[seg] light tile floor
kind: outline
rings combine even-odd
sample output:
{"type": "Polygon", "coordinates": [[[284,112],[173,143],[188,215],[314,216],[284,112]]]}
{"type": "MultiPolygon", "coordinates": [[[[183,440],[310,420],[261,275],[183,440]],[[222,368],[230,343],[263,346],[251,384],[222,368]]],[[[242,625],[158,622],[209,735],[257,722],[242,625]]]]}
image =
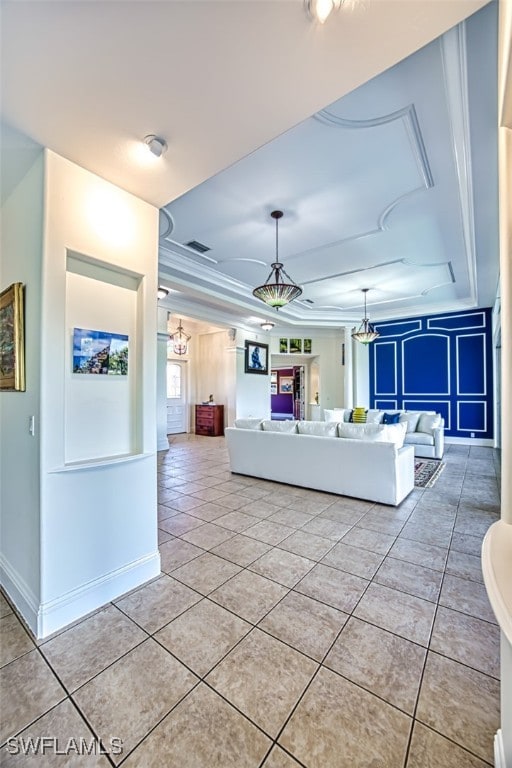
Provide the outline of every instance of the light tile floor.
{"type": "Polygon", "coordinates": [[[0,599],[2,714],[1,745],[10,737],[54,737],[61,749],[71,740],[102,738],[106,754],[67,757],[55,755],[52,742],[44,755],[25,757],[0,749],[1,766],[139,766],[143,768],[369,768],[479,768],[493,763],[493,736],[499,725],[499,633],[483,586],[479,555],[482,537],[499,511],[499,458],[492,449],[448,446],[445,469],[432,489],[417,489],[397,508],[230,474],[224,439],[189,436],[173,437],[169,450],[158,455],[159,527],[163,575],[45,641],[34,643],[5,599],[0,599]],[[122,739],[122,751],[111,749],[111,738],[122,739]]]}

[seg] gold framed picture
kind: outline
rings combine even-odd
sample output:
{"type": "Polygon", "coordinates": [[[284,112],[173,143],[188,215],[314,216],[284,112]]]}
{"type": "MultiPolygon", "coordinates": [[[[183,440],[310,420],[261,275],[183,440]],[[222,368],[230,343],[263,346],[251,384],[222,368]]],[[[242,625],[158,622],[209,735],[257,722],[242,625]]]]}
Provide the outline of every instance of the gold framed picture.
{"type": "Polygon", "coordinates": [[[25,391],[24,327],[23,284],[18,282],[13,284],[0,293],[0,390],[15,391],[25,391]]]}

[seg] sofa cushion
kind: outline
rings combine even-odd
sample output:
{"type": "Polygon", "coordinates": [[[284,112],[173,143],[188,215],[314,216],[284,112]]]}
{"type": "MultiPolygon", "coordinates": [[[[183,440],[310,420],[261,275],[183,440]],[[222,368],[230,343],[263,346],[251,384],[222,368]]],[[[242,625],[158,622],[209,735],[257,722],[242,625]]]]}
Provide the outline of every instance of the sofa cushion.
{"type": "Polygon", "coordinates": [[[338,426],[338,437],[363,440],[371,442],[389,442],[395,444],[398,448],[402,447],[404,440],[406,425],[397,423],[393,425],[371,424],[348,424],[340,423],[338,426]]]}
{"type": "Polygon", "coordinates": [[[299,421],[297,426],[299,434],[333,437],[337,437],[337,422],[304,421],[299,421]]]}
{"type": "Polygon", "coordinates": [[[380,424],[382,420],[383,411],[379,409],[368,409],[366,416],[366,423],[380,424]]]}
{"type": "Polygon", "coordinates": [[[297,421],[291,420],[280,421],[264,420],[262,423],[262,428],[264,431],[268,431],[290,433],[297,433],[297,421]]]}
{"type": "Polygon", "coordinates": [[[399,423],[401,414],[399,412],[395,413],[391,413],[385,412],[383,415],[382,419],[382,423],[385,424],[395,424],[399,423]]]}
{"type": "Polygon", "coordinates": [[[324,409],[324,422],[339,422],[348,421],[348,418],[351,412],[351,409],[337,408],[333,409],[324,409]]]}
{"type": "Polygon", "coordinates": [[[413,432],[416,430],[420,416],[422,412],[416,411],[410,411],[400,414],[400,420],[398,421],[406,423],[407,427],[407,432],[413,432]]]}
{"type": "Polygon", "coordinates": [[[422,433],[426,433],[432,435],[435,428],[441,426],[441,418],[440,414],[432,414],[422,413],[419,419],[416,431],[422,433]]]}
{"type": "Polygon", "coordinates": [[[262,430],[262,418],[239,418],[235,420],[234,425],[236,428],[249,429],[253,429],[262,430]]]}
{"type": "Polygon", "coordinates": [[[433,435],[416,431],[417,432],[412,433],[410,432],[405,435],[404,444],[423,445],[434,446],[434,439],[433,435]]]}

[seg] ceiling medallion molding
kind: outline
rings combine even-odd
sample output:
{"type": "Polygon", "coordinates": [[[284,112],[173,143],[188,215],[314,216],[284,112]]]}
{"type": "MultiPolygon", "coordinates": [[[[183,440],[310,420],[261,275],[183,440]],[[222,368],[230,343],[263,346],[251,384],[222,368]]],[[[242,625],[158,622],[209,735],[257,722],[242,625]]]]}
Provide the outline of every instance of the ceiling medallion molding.
{"type": "Polygon", "coordinates": [[[331,113],[327,110],[321,110],[313,116],[314,119],[328,126],[348,129],[352,130],[372,127],[376,127],[398,121],[402,121],[410,141],[409,148],[412,150],[422,182],[421,186],[427,189],[434,186],[433,178],[415,108],[412,103],[403,108],[382,116],[365,120],[353,120],[340,117],[331,113]]]}
{"type": "Polygon", "coordinates": [[[473,177],[470,142],[470,125],[467,68],[466,27],[465,22],[443,34],[441,41],[441,55],[448,112],[451,125],[451,132],[459,193],[459,199],[471,294],[472,301],[477,302],[477,271],[475,237],[473,177]]]}
{"type": "Polygon", "coordinates": [[[174,229],[174,221],[170,213],[164,208],[159,208],[159,240],[165,240],[171,234],[174,229]]]}

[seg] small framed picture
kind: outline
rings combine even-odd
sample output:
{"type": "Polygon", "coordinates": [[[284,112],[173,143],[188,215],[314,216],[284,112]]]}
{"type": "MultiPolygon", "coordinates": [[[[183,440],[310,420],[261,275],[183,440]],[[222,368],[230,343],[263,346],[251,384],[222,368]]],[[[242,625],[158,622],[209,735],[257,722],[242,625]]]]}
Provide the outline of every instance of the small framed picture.
{"type": "Polygon", "coordinates": [[[277,371],[273,370],[275,371],[271,371],[271,376],[270,380],[273,385],[273,383],[277,384],[278,379],[278,375],[277,371]]]}
{"type": "Polygon", "coordinates": [[[293,384],[294,380],[292,376],[281,376],[279,380],[279,394],[293,394],[293,384]]]}
{"type": "Polygon", "coordinates": [[[312,348],[312,340],[310,339],[304,339],[303,342],[303,353],[306,354],[311,354],[312,348]]]}
{"type": "Polygon", "coordinates": [[[245,373],[250,373],[268,375],[269,371],[268,361],[269,357],[268,352],[268,345],[262,343],[251,341],[245,341],[245,373]]]}
{"type": "Polygon", "coordinates": [[[278,386],[277,382],[272,382],[271,385],[271,395],[277,395],[278,393],[278,386]]]}
{"type": "Polygon", "coordinates": [[[301,354],[302,352],[302,339],[292,338],[290,339],[289,348],[289,352],[292,354],[301,354]]]}
{"type": "Polygon", "coordinates": [[[279,343],[279,352],[282,354],[287,354],[288,352],[288,339],[286,338],[280,338],[279,343]]]}

